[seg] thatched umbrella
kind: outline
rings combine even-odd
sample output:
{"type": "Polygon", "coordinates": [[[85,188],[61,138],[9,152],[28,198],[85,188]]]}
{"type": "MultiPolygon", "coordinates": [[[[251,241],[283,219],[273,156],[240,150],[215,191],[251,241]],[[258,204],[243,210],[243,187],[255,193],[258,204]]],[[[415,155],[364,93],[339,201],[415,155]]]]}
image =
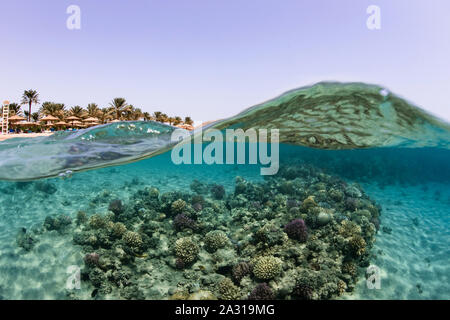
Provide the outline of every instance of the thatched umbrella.
{"type": "Polygon", "coordinates": [[[94,117],[90,117],[88,118],[83,120],[83,122],[98,122],[99,120],[99,119],[94,117]]]}
{"type": "Polygon", "coordinates": [[[68,126],[69,124],[63,121],[58,121],[60,122],[55,123],[55,125],[60,127],[64,126],[68,126]]]}
{"type": "Polygon", "coordinates": [[[15,115],[11,117],[10,116],[9,121],[15,122],[13,121],[19,121],[26,120],[26,118],[19,115],[15,115]]]}
{"type": "Polygon", "coordinates": [[[24,128],[29,127],[27,128],[32,127],[40,125],[39,124],[35,122],[23,121],[24,122],[20,122],[16,124],[22,127],[26,127],[24,128]]]}
{"type": "Polygon", "coordinates": [[[79,127],[83,125],[81,121],[80,121],[74,120],[76,121],[72,121],[72,126],[77,127],[79,127]]]}
{"type": "Polygon", "coordinates": [[[79,120],[80,120],[80,118],[75,116],[70,116],[65,119],[67,120],[71,120],[72,126],[74,122],[74,121],[79,120]]]}
{"type": "Polygon", "coordinates": [[[91,122],[86,124],[88,126],[95,126],[101,124],[97,122],[91,122]]]}
{"type": "Polygon", "coordinates": [[[46,121],[48,126],[51,126],[52,125],[52,121],[55,121],[60,120],[58,118],[51,115],[47,115],[47,116],[41,119],[40,121],[46,121]]]}
{"type": "Polygon", "coordinates": [[[25,122],[21,122],[17,123],[18,125],[23,126],[36,126],[39,124],[35,122],[23,121],[25,122]]]}

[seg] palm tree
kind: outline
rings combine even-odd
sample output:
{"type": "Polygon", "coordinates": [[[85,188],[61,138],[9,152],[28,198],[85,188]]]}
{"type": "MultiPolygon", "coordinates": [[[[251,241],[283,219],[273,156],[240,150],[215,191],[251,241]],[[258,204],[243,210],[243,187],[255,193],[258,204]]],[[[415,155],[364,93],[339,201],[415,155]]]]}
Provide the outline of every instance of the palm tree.
{"type": "Polygon", "coordinates": [[[169,117],[168,116],[167,121],[164,122],[169,122],[169,125],[171,125],[175,122],[175,118],[173,117],[169,117]]]}
{"type": "Polygon", "coordinates": [[[161,112],[157,111],[153,113],[155,114],[154,115],[155,121],[162,122],[162,123],[167,122],[169,121],[169,117],[167,116],[168,115],[161,112]]]}
{"type": "Polygon", "coordinates": [[[144,121],[149,121],[154,120],[154,116],[153,118],[150,114],[151,113],[145,112],[143,114],[144,121]]]}
{"type": "Polygon", "coordinates": [[[134,108],[134,106],[130,105],[126,108],[124,109],[123,114],[126,120],[139,120],[143,115],[143,114],[140,108],[134,108]]]}
{"type": "Polygon", "coordinates": [[[123,113],[127,106],[126,100],[123,98],[115,98],[110,104],[110,105],[114,110],[116,115],[116,119],[120,120],[121,116],[122,118],[123,113]]]}
{"type": "Polygon", "coordinates": [[[182,124],[183,121],[182,121],[181,117],[177,116],[172,119],[174,119],[173,124],[175,126],[181,124],[182,124]]]}
{"type": "Polygon", "coordinates": [[[31,114],[31,119],[35,122],[37,122],[39,119],[39,113],[37,112],[35,112],[31,114]]]}
{"type": "Polygon", "coordinates": [[[20,105],[17,103],[10,103],[9,106],[9,114],[10,116],[17,115],[21,115],[21,113],[22,113],[20,109],[21,109],[21,105],[20,105]]]}
{"type": "Polygon", "coordinates": [[[190,117],[185,117],[184,122],[185,124],[189,125],[193,125],[194,122],[193,121],[190,117]]]}
{"type": "Polygon", "coordinates": [[[111,108],[101,108],[103,109],[99,109],[98,116],[97,116],[101,123],[105,123],[109,120],[113,118],[114,110],[111,108]]]}
{"type": "Polygon", "coordinates": [[[25,90],[22,97],[22,101],[21,103],[22,105],[27,104],[29,105],[28,116],[28,121],[30,121],[31,109],[32,104],[38,104],[39,102],[39,95],[37,92],[37,91],[31,89],[29,90],[25,90]]]}
{"type": "Polygon", "coordinates": [[[161,119],[162,112],[158,111],[155,111],[153,114],[153,116],[155,120],[155,121],[162,122],[161,119]]]}
{"type": "Polygon", "coordinates": [[[60,103],[47,102],[43,102],[39,112],[46,116],[49,115],[63,119],[65,115],[65,105],[60,103]]]}
{"type": "Polygon", "coordinates": [[[85,111],[82,107],[78,106],[75,106],[70,108],[69,113],[71,116],[75,116],[76,117],[81,118],[85,115],[85,111]]]}
{"type": "Polygon", "coordinates": [[[98,117],[100,110],[97,104],[93,103],[89,103],[87,107],[87,113],[89,117],[98,117]]]}

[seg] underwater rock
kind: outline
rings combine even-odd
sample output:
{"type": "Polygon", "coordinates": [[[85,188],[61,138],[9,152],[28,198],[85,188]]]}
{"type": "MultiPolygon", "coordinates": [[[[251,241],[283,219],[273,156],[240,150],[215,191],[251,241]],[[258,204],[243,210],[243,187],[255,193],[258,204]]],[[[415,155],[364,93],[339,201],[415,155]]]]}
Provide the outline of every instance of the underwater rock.
{"type": "Polygon", "coordinates": [[[30,251],[35,245],[38,241],[36,237],[32,236],[27,230],[26,228],[21,228],[18,233],[16,237],[16,241],[17,245],[27,251],[30,251]]]}

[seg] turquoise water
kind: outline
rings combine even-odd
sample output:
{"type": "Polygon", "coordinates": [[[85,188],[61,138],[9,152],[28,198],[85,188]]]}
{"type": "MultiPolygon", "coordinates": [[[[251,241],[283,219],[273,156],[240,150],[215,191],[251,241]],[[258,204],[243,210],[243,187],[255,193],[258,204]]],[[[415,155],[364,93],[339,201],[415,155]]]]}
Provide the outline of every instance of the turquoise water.
{"type": "Polygon", "coordinates": [[[450,134],[447,124],[426,114],[403,101],[376,95],[380,88],[358,84],[336,90],[336,84],[297,90],[248,110],[234,118],[214,123],[210,128],[264,128],[280,128],[280,169],[275,176],[261,176],[259,164],[199,165],[173,164],[170,151],[172,127],[150,122],[121,123],[32,141],[12,139],[0,144],[0,204],[0,298],[5,299],[185,299],[217,298],[224,299],[270,298],[283,299],[450,299],[449,209],[450,205],[450,134]],[[369,289],[365,281],[368,265],[375,265],[379,271],[380,289],[369,289]],[[80,269],[80,289],[67,286],[71,265],[80,269]],[[296,223],[300,218],[305,223],[307,236],[304,240],[296,223]],[[294,106],[302,106],[302,99],[308,99],[310,110],[303,106],[296,115],[294,106]],[[292,128],[298,119],[313,125],[292,128]],[[405,118],[402,107],[408,108],[415,117],[405,118]],[[357,112],[359,105],[368,108],[367,112],[357,112]],[[377,115],[377,107],[390,117],[377,115]],[[386,103],[391,104],[393,112],[386,112],[386,103]],[[275,118],[270,111],[279,107],[278,112],[275,118]],[[383,128],[373,126],[378,121],[383,122],[383,128]],[[348,112],[336,111],[340,104],[348,112]],[[294,130],[299,135],[295,141],[291,134],[294,130]]]}

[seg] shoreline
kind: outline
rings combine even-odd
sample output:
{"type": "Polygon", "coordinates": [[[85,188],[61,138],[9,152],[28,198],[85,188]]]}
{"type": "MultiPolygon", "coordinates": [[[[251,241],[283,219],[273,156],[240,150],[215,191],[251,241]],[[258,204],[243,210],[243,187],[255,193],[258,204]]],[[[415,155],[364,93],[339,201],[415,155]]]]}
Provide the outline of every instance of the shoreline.
{"type": "Polygon", "coordinates": [[[49,136],[53,134],[54,133],[49,132],[47,133],[28,133],[10,134],[1,134],[0,137],[0,142],[4,141],[8,139],[15,138],[32,138],[44,136],[49,136]]]}

